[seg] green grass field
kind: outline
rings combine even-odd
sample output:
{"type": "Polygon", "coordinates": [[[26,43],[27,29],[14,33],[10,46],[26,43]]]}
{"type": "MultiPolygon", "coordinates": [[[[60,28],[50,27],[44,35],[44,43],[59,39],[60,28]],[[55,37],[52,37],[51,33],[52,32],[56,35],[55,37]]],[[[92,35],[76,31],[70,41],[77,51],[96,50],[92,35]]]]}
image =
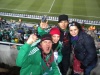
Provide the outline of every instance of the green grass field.
{"type": "Polygon", "coordinates": [[[0,12],[7,12],[20,13],[29,14],[44,15],[57,16],[61,14],[65,14],[69,15],[70,18],[86,19],[91,20],[100,20],[100,0],[0,0],[0,12]]]}

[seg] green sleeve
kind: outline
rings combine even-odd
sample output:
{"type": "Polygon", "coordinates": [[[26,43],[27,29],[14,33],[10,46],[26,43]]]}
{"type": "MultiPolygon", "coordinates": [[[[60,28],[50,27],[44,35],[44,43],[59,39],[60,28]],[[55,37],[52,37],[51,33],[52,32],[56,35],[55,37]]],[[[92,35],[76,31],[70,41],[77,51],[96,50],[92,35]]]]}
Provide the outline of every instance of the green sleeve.
{"type": "Polygon", "coordinates": [[[62,60],[62,56],[61,52],[58,56],[57,63],[60,63],[62,60]]]}
{"type": "Polygon", "coordinates": [[[43,36],[43,35],[48,33],[49,31],[47,29],[43,29],[40,27],[39,26],[37,30],[38,34],[38,35],[43,36]]]}
{"type": "Polygon", "coordinates": [[[60,63],[62,60],[62,54],[61,49],[62,51],[62,45],[60,41],[60,43],[58,52],[58,56],[57,63],[60,63]]]}
{"type": "Polygon", "coordinates": [[[30,50],[31,45],[27,44],[26,42],[20,49],[17,56],[16,61],[16,65],[21,67],[23,63],[27,58],[27,56],[30,50]]]}
{"type": "Polygon", "coordinates": [[[20,50],[21,46],[17,46],[17,50],[20,50]]]}
{"type": "Polygon", "coordinates": [[[32,43],[31,47],[36,46],[41,40],[42,39],[38,39],[38,40],[35,41],[37,42],[32,43]]]}
{"type": "Polygon", "coordinates": [[[52,67],[54,74],[52,75],[61,75],[60,71],[56,62],[54,62],[52,63],[52,67]]]}

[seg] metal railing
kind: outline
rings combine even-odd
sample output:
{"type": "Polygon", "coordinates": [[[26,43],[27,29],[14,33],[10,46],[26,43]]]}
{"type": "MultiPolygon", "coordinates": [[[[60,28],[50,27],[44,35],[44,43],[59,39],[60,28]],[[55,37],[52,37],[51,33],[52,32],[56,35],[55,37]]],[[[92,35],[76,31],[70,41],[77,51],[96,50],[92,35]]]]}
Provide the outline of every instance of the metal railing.
{"type": "Polygon", "coordinates": [[[10,46],[15,45],[20,46],[18,45],[22,45],[24,44],[16,43],[6,42],[0,41],[0,44],[5,45],[9,45],[10,46]]]}
{"type": "MultiPolygon", "coordinates": [[[[32,19],[36,19],[40,20],[42,17],[43,16],[35,15],[24,14],[10,13],[4,12],[0,12],[0,16],[5,16],[14,17],[25,18],[32,19]]],[[[73,18],[69,18],[69,22],[75,21],[81,23],[92,25],[100,25],[100,21],[97,21],[85,20],[73,18]]],[[[47,19],[51,21],[58,21],[58,17],[51,16],[47,16],[47,19]]]]}

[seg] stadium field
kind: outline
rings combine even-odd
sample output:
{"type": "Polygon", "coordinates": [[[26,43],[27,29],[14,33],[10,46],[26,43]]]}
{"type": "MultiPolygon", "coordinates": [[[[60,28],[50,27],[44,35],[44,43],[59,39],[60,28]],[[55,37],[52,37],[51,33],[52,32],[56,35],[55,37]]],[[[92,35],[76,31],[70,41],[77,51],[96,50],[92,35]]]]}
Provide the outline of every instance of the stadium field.
{"type": "Polygon", "coordinates": [[[100,0],[0,0],[0,12],[7,12],[20,13],[29,14],[44,15],[57,16],[61,14],[65,14],[69,15],[70,18],[86,19],[91,20],[100,20],[100,0]]]}

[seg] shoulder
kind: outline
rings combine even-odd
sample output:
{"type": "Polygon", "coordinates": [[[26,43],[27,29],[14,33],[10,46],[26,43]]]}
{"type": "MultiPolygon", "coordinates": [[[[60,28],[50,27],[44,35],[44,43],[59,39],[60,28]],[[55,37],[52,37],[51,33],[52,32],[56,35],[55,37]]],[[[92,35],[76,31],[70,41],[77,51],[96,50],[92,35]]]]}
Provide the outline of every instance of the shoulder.
{"type": "Polygon", "coordinates": [[[84,32],[81,32],[79,38],[80,36],[81,40],[85,41],[86,43],[89,42],[91,43],[94,42],[94,39],[88,34],[84,32]]]}
{"type": "Polygon", "coordinates": [[[63,45],[61,41],[59,41],[59,45],[63,46],[61,45],[63,45]]]}
{"type": "Polygon", "coordinates": [[[91,40],[95,40],[94,39],[91,35],[87,34],[85,34],[86,36],[85,37],[91,40]]]}
{"type": "Polygon", "coordinates": [[[38,47],[34,47],[29,53],[29,55],[32,55],[39,51],[39,48],[38,47]]]}
{"type": "Polygon", "coordinates": [[[59,40],[58,47],[60,49],[62,49],[63,45],[64,44],[60,41],[59,40]]]}
{"type": "Polygon", "coordinates": [[[79,36],[85,38],[83,39],[88,38],[92,38],[90,35],[85,32],[80,32],[79,36]]]}
{"type": "Polygon", "coordinates": [[[39,26],[37,29],[38,31],[43,29],[39,26]]]}

